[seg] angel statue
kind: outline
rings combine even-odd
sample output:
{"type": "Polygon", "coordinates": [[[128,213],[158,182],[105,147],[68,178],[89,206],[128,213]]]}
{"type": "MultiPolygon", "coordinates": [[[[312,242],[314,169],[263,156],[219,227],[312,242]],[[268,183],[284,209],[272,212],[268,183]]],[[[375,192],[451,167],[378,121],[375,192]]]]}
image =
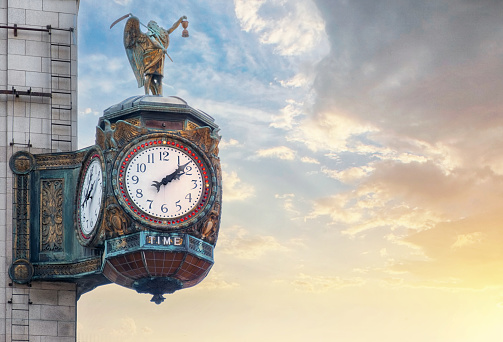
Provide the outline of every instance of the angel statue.
{"type": "Polygon", "coordinates": [[[185,29],[189,23],[185,21],[187,17],[183,16],[174,23],[172,27],[167,30],[161,27],[154,21],[150,21],[146,26],[139,21],[139,19],[131,14],[127,14],[114,22],[110,27],[111,28],[117,23],[122,20],[129,17],[124,28],[124,44],[127,56],[138,83],[138,87],[144,86],[145,94],[148,95],[150,90],[152,95],[162,95],[162,82],[164,70],[164,61],[166,55],[172,61],[171,57],[167,54],[167,49],[169,45],[169,36],[183,21],[185,29]],[[140,28],[140,24],[144,26],[149,30],[145,33],[141,32],[140,28]]]}

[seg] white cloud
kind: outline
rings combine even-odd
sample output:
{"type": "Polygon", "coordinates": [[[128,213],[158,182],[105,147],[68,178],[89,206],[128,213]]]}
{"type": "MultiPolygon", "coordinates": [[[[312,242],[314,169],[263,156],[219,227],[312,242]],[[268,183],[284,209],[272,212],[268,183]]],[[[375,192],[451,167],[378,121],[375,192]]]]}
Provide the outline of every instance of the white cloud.
{"type": "Polygon", "coordinates": [[[233,171],[230,173],[224,171],[222,172],[223,194],[223,199],[226,201],[242,201],[248,198],[253,196],[255,192],[255,189],[252,185],[245,183],[244,184],[238,176],[237,173],[233,171]]]}
{"type": "Polygon", "coordinates": [[[222,151],[222,149],[226,149],[232,147],[239,146],[240,144],[238,140],[232,138],[228,140],[224,139],[222,139],[219,144],[219,147],[222,151]]]}
{"type": "Polygon", "coordinates": [[[277,199],[283,200],[283,207],[288,213],[297,215],[300,213],[294,207],[293,201],[295,198],[295,194],[291,193],[287,194],[281,194],[283,195],[276,194],[275,197],[277,199]]]}
{"type": "Polygon", "coordinates": [[[320,163],[317,159],[310,157],[305,156],[300,158],[301,162],[311,164],[320,164],[320,163]]]}
{"type": "Polygon", "coordinates": [[[275,46],[275,51],[281,55],[290,56],[308,53],[324,54],[327,46],[327,40],[325,32],[325,24],[318,11],[314,3],[310,0],[234,0],[235,12],[243,30],[256,33],[260,35],[260,42],[264,44],[271,44],[275,46]],[[272,14],[272,16],[267,17],[262,13],[272,14]]]}
{"type": "Polygon", "coordinates": [[[297,102],[294,100],[290,99],[286,101],[288,103],[285,107],[280,110],[280,115],[273,117],[273,121],[270,125],[271,127],[283,129],[290,129],[296,125],[295,118],[302,115],[302,107],[303,103],[297,102]]]}
{"type": "Polygon", "coordinates": [[[265,149],[262,149],[258,150],[256,154],[258,157],[273,158],[278,158],[282,160],[294,160],[296,155],[296,152],[290,148],[285,146],[278,146],[276,147],[269,148],[265,149]]]}
{"type": "Polygon", "coordinates": [[[239,258],[246,259],[257,259],[270,252],[283,252],[288,251],[288,248],[278,242],[274,236],[270,235],[251,235],[245,228],[234,226],[221,231],[219,239],[219,251],[223,253],[233,255],[239,258]]]}
{"type": "Polygon", "coordinates": [[[82,116],[92,115],[96,116],[100,115],[100,112],[96,111],[91,108],[85,108],[84,110],[80,111],[79,110],[79,115],[82,116]]]}
{"type": "Polygon", "coordinates": [[[367,177],[367,176],[376,169],[370,166],[362,166],[360,167],[353,167],[345,169],[340,171],[336,170],[331,170],[324,167],[322,168],[322,172],[330,177],[338,180],[344,183],[351,184],[356,183],[367,177]]]}

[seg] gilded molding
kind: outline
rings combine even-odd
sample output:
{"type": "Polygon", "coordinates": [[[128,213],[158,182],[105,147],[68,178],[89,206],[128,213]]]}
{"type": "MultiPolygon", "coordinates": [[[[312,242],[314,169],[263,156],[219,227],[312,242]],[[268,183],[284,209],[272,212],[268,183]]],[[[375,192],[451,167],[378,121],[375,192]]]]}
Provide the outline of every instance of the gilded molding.
{"type": "Polygon", "coordinates": [[[60,276],[71,276],[86,273],[96,272],[100,271],[101,267],[101,257],[97,257],[81,262],[65,264],[34,264],[34,277],[43,278],[47,277],[60,276]]]}
{"type": "Polygon", "coordinates": [[[39,170],[51,169],[74,168],[80,167],[83,160],[87,154],[87,150],[83,150],[77,152],[67,153],[49,154],[45,154],[35,155],[36,165],[39,170]]]}

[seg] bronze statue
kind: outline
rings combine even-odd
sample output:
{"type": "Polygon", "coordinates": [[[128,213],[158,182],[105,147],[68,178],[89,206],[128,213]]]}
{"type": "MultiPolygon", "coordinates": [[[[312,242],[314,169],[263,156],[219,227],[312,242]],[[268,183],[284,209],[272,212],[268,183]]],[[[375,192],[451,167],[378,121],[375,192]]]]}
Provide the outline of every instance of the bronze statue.
{"type": "MultiPolygon", "coordinates": [[[[171,28],[167,30],[161,27],[154,21],[150,21],[146,26],[139,21],[139,19],[131,14],[128,14],[118,19],[112,24],[110,28],[123,19],[130,17],[126,23],[124,30],[124,44],[129,61],[138,83],[138,87],[144,86],[145,94],[148,95],[149,91],[154,95],[162,95],[162,81],[164,70],[164,64],[165,54],[172,61],[171,57],[167,54],[167,49],[169,45],[169,35],[183,22],[182,26],[186,29],[188,22],[184,21],[187,17],[183,16],[175,22],[171,28]],[[145,33],[141,32],[140,28],[140,24],[144,26],[149,30],[145,33]]],[[[186,37],[189,34],[183,31],[182,36],[186,37]]]]}

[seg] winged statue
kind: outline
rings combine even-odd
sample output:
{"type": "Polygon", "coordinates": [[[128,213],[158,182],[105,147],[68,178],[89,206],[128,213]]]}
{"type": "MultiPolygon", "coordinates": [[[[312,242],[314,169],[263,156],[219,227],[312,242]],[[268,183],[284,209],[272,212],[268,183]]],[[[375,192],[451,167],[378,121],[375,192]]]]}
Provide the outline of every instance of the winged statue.
{"type": "MultiPolygon", "coordinates": [[[[146,25],[142,24],[138,18],[131,14],[128,14],[114,21],[110,28],[120,21],[129,17],[124,28],[124,35],[123,40],[127,56],[135,76],[138,83],[138,87],[144,87],[146,96],[150,91],[152,95],[162,95],[162,82],[164,71],[164,61],[166,55],[171,60],[167,52],[169,44],[169,35],[183,22],[183,27],[186,28],[188,24],[186,15],[181,17],[167,30],[158,25],[155,21],[151,21],[146,25]],[[147,27],[147,32],[143,33],[140,29],[140,25],[147,27]]],[[[188,36],[184,30],[183,36],[188,36]]]]}

